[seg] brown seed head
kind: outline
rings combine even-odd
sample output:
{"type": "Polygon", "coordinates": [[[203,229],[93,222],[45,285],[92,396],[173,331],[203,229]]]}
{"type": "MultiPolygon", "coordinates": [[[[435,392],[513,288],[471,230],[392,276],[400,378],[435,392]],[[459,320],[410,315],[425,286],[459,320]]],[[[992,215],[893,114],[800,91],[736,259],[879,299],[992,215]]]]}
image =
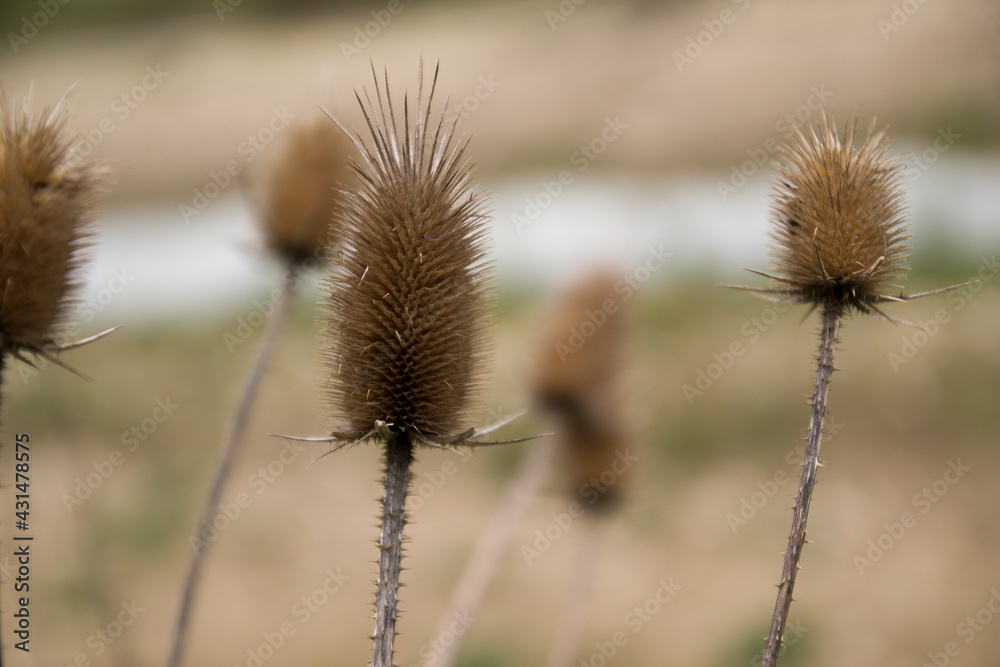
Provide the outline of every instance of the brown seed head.
{"type": "Polygon", "coordinates": [[[379,421],[385,421],[393,432],[411,431],[428,436],[452,436],[467,426],[474,401],[480,397],[491,354],[488,336],[492,288],[491,268],[487,260],[487,230],[483,196],[472,193],[470,165],[461,161],[467,141],[453,145],[456,123],[446,124],[442,115],[434,127],[428,124],[437,75],[423,107],[421,65],[414,125],[410,128],[409,103],[404,94],[402,135],[398,127],[386,77],[385,97],[376,76],[374,103],[365,91],[367,106],[358,98],[371,132],[372,147],[358,137],[355,143],[361,155],[360,186],[346,190],[337,223],[343,233],[343,250],[334,260],[326,282],[327,346],[322,355],[329,374],[327,399],[337,421],[352,432],[366,433],[379,421]]]}
{"type": "MultiPolygon", "coordinates": [[[[619,387],[624,350],[627,340],[630,321],[628,306],[614,290],[622,275],[600,270],[589,275],[558,301],[552,309],[537,366],[534,391],[537,402],[556,419],[563,442],[570,487],[575,492],[585,487],[599,493],[592,481],[616,472],[616,461],[630,444],[619,387]]],[[[616,473],[613,484],[604,487],[596,498],[586,497],[596,507],[610,507],[621,494],[623,484],[616,473]]]]}
{"type": "Polygon", "coordinates": [[[788,294],[796,301],[820,303],[833,299],[863,312],[888,297],[888,292],[900,288],[893,281],[898,280],[905,269],[906,209],[902,184],[903,166],[896,158],[888,158],[889,143],[884,130],[874,133],[875,120],[870,124],[862,146],[855,148],[857,116],[845,125],[843,137],[838,136],[832,112],[824,112],[819,123],[805,132],[797,128],[793,137],[780,148],[784,160],[776,167],[772,195],[772,254],[774,267],[783,286],[774,290],[788,294]]]}
{"type": "Polygon", "coordinates": [[[82,260],[81,251],[90,245],[90,229],[95,190],[103,172],[92,163],[82,160],[73,152],[74,139],[66,127],[66,111],[60,105],[35,117],[27,100],[20,109],[10,109],[0,93],[0,353],[21,350],[36,351],[54,346],[72,308],[72,293],[78,286],[76,274],[82,260]]]}
{"type": "Polygon", "coordinates": [[[353,151],[353,144],[327,117],[318,115],[294,125],[286,131],[283,150],[268,172],[260,208],[269,246],[279,255],[296,264],[312,257],[321,259],[330,239],[333,212],[337,204],[341,185],[354,181],[348,163],[348,157],[353,151]]]}

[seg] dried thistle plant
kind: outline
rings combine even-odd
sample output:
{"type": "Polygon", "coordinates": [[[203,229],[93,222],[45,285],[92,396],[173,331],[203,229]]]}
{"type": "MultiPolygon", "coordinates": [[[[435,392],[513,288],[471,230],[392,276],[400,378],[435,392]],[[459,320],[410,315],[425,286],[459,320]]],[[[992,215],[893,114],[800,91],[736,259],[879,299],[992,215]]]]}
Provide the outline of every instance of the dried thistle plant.
{"type": "Polygon", "coordinates": [[[838,134],[832,112],[825,110],[817,126],[797,130],[779,151],[783,161],[776,167],[772,198],[772,258],[776,274],[753,271],[777,282],[770,288],[740,287],[786,303],[807,303],[822,310],[817,373],[805,454],[778,594],[762,663],[763,667],[773,667],[777,662],[806,534],[806,522],[816,475],[829,386],[834,368],[834,356],[843,313],[873,314],[895,322],[878,307],[887,302],[902,302],[962,286],[958,285],[915,295],[903,295],[897,282],[905,269],[906,211],[903,186],[903,166],[898,157],[888,157],[889,143],[884,130],[876,132],[873,119],[860,146],[856,146],[857,114],[846,124],[842,135],[838,134]]]}
{"type": "Polygon", "coordinates": [[[551,312],[534,381],[534,393],[540,408],[556,422],[566,482],[576,503],[587,511],[582,525],[585,531],[580,540],[561,617],[554,633],[547,663],[550,667],[567,667],[576,663],[590,611],[592,590],[601,542],[601,521],[621,498],[626,482],[624,478],[631,464],[628,454],[631,441],[620,393],[623,359],[630,328],[629,304],[622,301],[614,289],[622,276],[606,269],[588,274],[556,303],[551,312]],[[570,332],[586,330],[589,334],[579,346],[573,344],[570,332]]]}
{"type": "Polygon", "coordinates": [[[354,182],[347,158],[353,153],[353,145],[325,115],[313,114],[308,119],[294,124],[286,130],[283,150],[269,170],[266,181],[262,185],[262,195],[258,208],[267,243],[275,254],[293,264],[299,264],[310,258],[323,259],[329,245],[333,212],[339,204],[341,187],[354,182]]]}
{"type": "MultiPolygon", "coordinates": [[[[524,457],[467,564],[447,610],[441,616],[437,636],[445,636],[457,613],[476,616],[521,518],[561,453],[565,472],[562,476],[576,504],[591,510],[579,546],[563,611],[555,631],[547,665],[561,667],[575,662],[589,615],[591,593],[600,545],[599,520],[620,498],[624,482],[616,475],[615,481],[607,485],[607,472],[621,468],[615,462],[625,454],[630,443],[618,389],[630,320],[627,305],[617,297],[614,289],[621,276],[607,270],[592,271],[548,307],[532,380],[532,392],[539,412],[557,424],[555,440],[537,445],[524,457]],[[582,347],[569,344],[572,332],[593,325],[582,347]]],[[[428,656],[426,667],[450,667],[456,662],[465,634],[428,656]]]]}
{"type": "MultiPolygon", "coordinates": [[[[594,488],[593,480],[611,468],[619,454],[629,445],[624,408],[619,394],[624,352],[628,336],[630,317],[628,306],[614,291],[622,276],[606,270],[590,273],[553,306],[534,378],[534,393],[540,408],[558,421],[569,486],[577,494],[581,488],[594,488]],[[593,331],[578,348],[570,343],[571,332],[593,326],[593,331]]],[[[617,483],[595,490],[597,495],[584,498],[594,509],[605,509],[614,505],[621,495],[623,485],[617,483]]]]}
{"type": "Polygon", "coordinates": [[[91,228],[96,192],[105,171],[93,162],[80,160],[74,152],[75,138],[67,126],[67,112],[62,103],[35,116],[28,98],[19,109],[10,107],[0,91],[0,381],[8,355],[33,366],[40,356],[80,375],[58,358],[58,352],[85,344],[109,332],[71,343],[64,342],[79,285],[78,274],[84,259],[84,251],[92,242],[91,228]]]}
{"type": "Polygon", "coordinates": [[[265,370],[272,356],[303,275],[312,265],[325,259],[327,247],[335,242],[338,230],[332,224],[334,210],[339,203],[341,187],[353,180],[347,163],[353,146],[325,116],[318,114],[288,128],[280,154],[266,171],[260,185],[257,209],[267,245],[283,266],[284,273],[281,287],[248,376],[245,381],[225,437],[198,525],[194,547],[185,581],[167,663],[168,667],[175,667],[181,663],[189,629],[191,613],[204,558],[212,541],[204,539],[219,511],[219,503],[248,423],[265,370]]]}
{"type": "Polygon", "coordinates": [[[325,281],[326,293],[322,303],[327,312],[324,349],[321,357],[328,374],[323,395],[340,430],[324,440],[338,443],[332,452],[370,439],[384,446],[385,473],[375,603],[372,666],[385,667],[393,664],[406,501],[415,447],[449,448],[487,444],[477,440],[510,420],[482,429],[467,427],[481,398],[491,365],[492,269],[487,257],[488,245],[484,195],[472,192],[471,165],[463,160],[467,139],[455,140],[456,122],[446,123],[443,112],[434,126],[431,109],[439,73],[436,69],[425,101],[421,61],[413,123],[405,93],[400,129],[385,73],[384,90],[374,69],[375,100],[364,90],[365,101],[356,93],[371,135],[371,145],[357,133],[352,137],[362,159],[356,168],[361,184],[347,191],[339,217],[344,243],[325,281]]]}
{"type": "Polygon", "coordinates": [[[62,340],[68,332],[68,322],[76,306],[76,293],[79,289],[79,271],[84,261],[85,251],[92,243],[92,222],[97,191],[105,175],[105,170],[92,161],[83,160],[74,152],[75,136],[67,127],[67,110],[62,103],[35,116],[28,98],[19,109],[10,107],[0,92],[0,364],[7,354],[33,366],[32,357],[42,357],[59,365],[66,366],[57,356],[60,351],[77,347],[105,334],[69,343],[62,340]]]}

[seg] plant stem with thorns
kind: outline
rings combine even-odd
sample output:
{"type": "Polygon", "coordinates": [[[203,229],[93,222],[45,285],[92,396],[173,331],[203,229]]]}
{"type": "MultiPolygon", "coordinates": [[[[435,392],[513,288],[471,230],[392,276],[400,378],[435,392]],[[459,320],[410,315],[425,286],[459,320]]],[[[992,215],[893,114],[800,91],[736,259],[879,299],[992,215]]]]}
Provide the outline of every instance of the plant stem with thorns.
{"type": "Polygon", "coordinates": [[[819,456],[828,390],[834,368],[833,358],[838,339],[843,306],[841,300],[831,299],[824,302],[815,391],[811,399],[812,411],[799,488],[795,501],[792,526],[784,559],[783,569],[773,616],[762,662],[762,667],[774,667],[778,660],[802,550],[806,537],[806,525],[812,493],[820,460],[819,456]]]}
{"type": "Polygon", "coordinates": [[[217,515],[222,492],[229,477],[238,447],[243,438],[263,376],[287,317],[289,303],[292,299],[299,269],[290,264],[285,271],[280,298],[276,300],[275,309],[265,329],[263,338],[250,372],[245,381],[232,422],[229,427],[198,526],[197,545],[193,552],[184,584],[181,603],[172,640],[167,663],[168,667],[176,667],[181,664],[196,590],[205,556],[210,544],[203,537],[217,515]]]}
{"type": "Polygon", "coordinates": [[[381,531],[379,542],[379,567],[374,611],[375,621],[372,667],[389,667],[393,666],[394,643],[398,610],[398,591],[400,584],[403,539],[406,520],[405,501],[411,477],[411,467],[414,459],[412,443],[408,433],[404,432],[386,442],[384,483],[385,491],[382,508],[381,531]]]}

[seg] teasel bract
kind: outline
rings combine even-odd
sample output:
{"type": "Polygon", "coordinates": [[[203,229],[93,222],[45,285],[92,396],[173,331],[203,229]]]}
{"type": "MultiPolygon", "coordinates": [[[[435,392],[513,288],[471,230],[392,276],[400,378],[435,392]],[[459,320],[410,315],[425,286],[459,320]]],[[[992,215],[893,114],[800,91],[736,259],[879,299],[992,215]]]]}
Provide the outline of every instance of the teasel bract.
{"type": "Polygon", "coordinates": [[[59,352],[91,342],[104,334],[73,342],[64,340],[70,335],[69,322],[74,310],[84,252],[92,242],[91,225],[97,189],[106,171],[96,163],[81,158],[76,151],[76,139],[67,126],[67,111],[62,103],[35,116],[29,97],[19,108],[9,108],[5,96],[0,91],[0,382],[8,354],[34,367],[39,356],[81,375],[59,359],[59,352]]]}
{"type": "Polygon", "coordinates": [[[412,125],[409,96],[403,95],[401,127],[385,73],[384,90],[372,65],[375,93],[356,94],[370,133],[370,142],[353,134],[361,158],[356,167],[360,185],[347,190],[338,218],[343,244],[332,255],[322,304],[326,311],[325,346],[321,357],[327,373],[323,392],[338,429],[329,439],[342,447],[370,439],[385,445],[385,493],[382,506],[379,565],[374,616],[373,666],[392,665],[407,490],[415,446],[445,448],[478,444],[477,438],[495,429],[469,429],[492,366],[492,268],[488,258],[488,232],[484,195],[472,191],[471,164],[463,160],[468,139],[455,140],[457,120],[431,119],[437,79],[437,67],[425,100],[421,61],[412,125]]]}
{"type": "Polygon", "coordinates": [[[798,128],[780,148],[780,162],[775,168],[772,195],[772,257],[775,274],[753,271],[776,281],[770,288],[740,287],[786,303],[804,303],[823,309],[815,390],[810,401],[812,408],[803,465],[775,608],[762,662],[763,667],[776,665],[806,534],[806,522],[817,470],[827,399],[842,316],[846,312],[873,314],[895,322],[879,308],[884,303],[905,301],[953,289],[958,285],[914,295],[903,295],[897,282],[905,269],[906,209],[903,184],[904,166],[898,157],[888,157],[889,145],[885,130],[876,132],[873,118],[860,145],[856,147],[857,113],[846,123],[843,134],[838,134],[832,111],[826,109],[815,127],[798,128]]]}
{"type": "Polygon", "coordinates": [[[265,160],[266,166],[253,182],[253,198],[266,245],[282,267],[283,277],[252,365],[244,383],[226,433],[194,538],[194,547],[185,579],[167,661],[167,667],[176,667],[182,663],[196,592],[205,555],[213,540],[206,538],[218,513],[220,500],[252,413],[265,370],[276,348],[291,306],[306,273],[325,262],[328,247],[339,234],[332,218],[343,186],[353,180],[347,162],[354,146],[324,114],[316,113],[290,125],[281,138],[275,158],[265,160]]]}

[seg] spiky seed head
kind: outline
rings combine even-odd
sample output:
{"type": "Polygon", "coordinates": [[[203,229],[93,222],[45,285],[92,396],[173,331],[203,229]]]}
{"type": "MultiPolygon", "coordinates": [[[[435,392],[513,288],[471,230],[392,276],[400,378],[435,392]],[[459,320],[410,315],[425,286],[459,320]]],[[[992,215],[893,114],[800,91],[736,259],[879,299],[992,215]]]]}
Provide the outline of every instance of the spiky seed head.
{"type": "MultiPolygon", "coordinates": [[[[592,480],[612,471],[621,452],[631,444],[620,394],[620,379],[630,323],[628,304],[614,291],[622,276],[606,269],[589,274],[556,302],[551,309],[535,373],[534,392],[536,400],[544,410],[555,417],[559,426],[570,487],[575,492],[586,486],[593,487],[592,480]],[[573,337],[582,336],[587,334],[582,346],[573,337]]],[[[620,495],[623,485],[616,474],[615,485],[605,486],[594,501],[596,507],[610,507],[620,495]]]]}
{"type": "Polygon", "coordinates": [[[354,148],[350,141],[325,115],[315,114],[287,129],[284,138],[283,150],[268,170],[259,206],[268,244],[273,251],[290,262],[297,264],[309,258],[323,259],[330,238],[333,213],[338,201],[341,186],[354,179],[348,165],[348,158],[354,148]]]}
{"type": "Polygon", "coordinates": [[[73,295],[78,286],[77,273],[82,260],[82,251],[92,243],[90,227],[96,188],[103,176],[103,170],[94,163],[83,159],[74,151],[75,138],[66,127],[67,113],[62,103],[35,116],[29,99],[19,108],[8,108],[6,100],[0,92],[0,353],[44,350],[55,346],[73,308],[73,295]]]}
{"type": "Polygon", "coordinates": [[[606,270],[598,270],[588,274],[550,305],[534,374],[534,393],[538,401],[547,408],[568,417],[581,411],[588,412],[602,408],[608,403],[608,395],[618,378],[626,333],[628,315],[621,310],[628,309],[614,289],[622,275],[606,270]],[[604,308],[608,301],[614,303],[613,312],[609,313],[604,308]],[[584,338],[581,329],[588,334],[581,346],[575,337],[584,338]]]}
{"type": "Polygon", "coordinates": [[[346,191],[337,222],[343,233],[343,245],[325,281],[326,345],[322,357],[329,375],[326,394],[335,422],[355,433],[369,432],[377,421],[385,421],[393,432],[411,431],[428,436],[454,436],[470,424],[471,412],[482,393],[491,358],[489,315],[492,303],[492,268],[487,260],[488,238],[483,196],[472,192],[470,164],[462,161],[467,140],[455,141],[456,122],[445,123],[443,110],[434,127],[430,120],[438,69],[424,102],[421,66],[418,77],[415,118],[411,127],[408,98],[403,95],[403,127],[399,129],[386,75],[384,92],[375,73],[375,101],[365,92],[366,104],[358,97],[371,134],[371,146],[357,134],[355,141],[362,161],[355,167],[361,184],[346,191]]]}
{"type": "Polygon", "coordinates": [[[875,132],[875,118],[870,124],[862,144],[856,148],[857,114],[846,124],[843,135],[838,135],[833,113],[825,110],[817,125],[804,130],[797,128],[780,150],[782,160],[775,169],[771,213],[772,259],[782,286],[774,291],[786,292],[796,301],[819,303],[834,300],[863,312],[887,298],[905,269],[906,209],[903,186],[903,164],[896,158],[888,158],[889,145],[885,130],[875,132]]]}

